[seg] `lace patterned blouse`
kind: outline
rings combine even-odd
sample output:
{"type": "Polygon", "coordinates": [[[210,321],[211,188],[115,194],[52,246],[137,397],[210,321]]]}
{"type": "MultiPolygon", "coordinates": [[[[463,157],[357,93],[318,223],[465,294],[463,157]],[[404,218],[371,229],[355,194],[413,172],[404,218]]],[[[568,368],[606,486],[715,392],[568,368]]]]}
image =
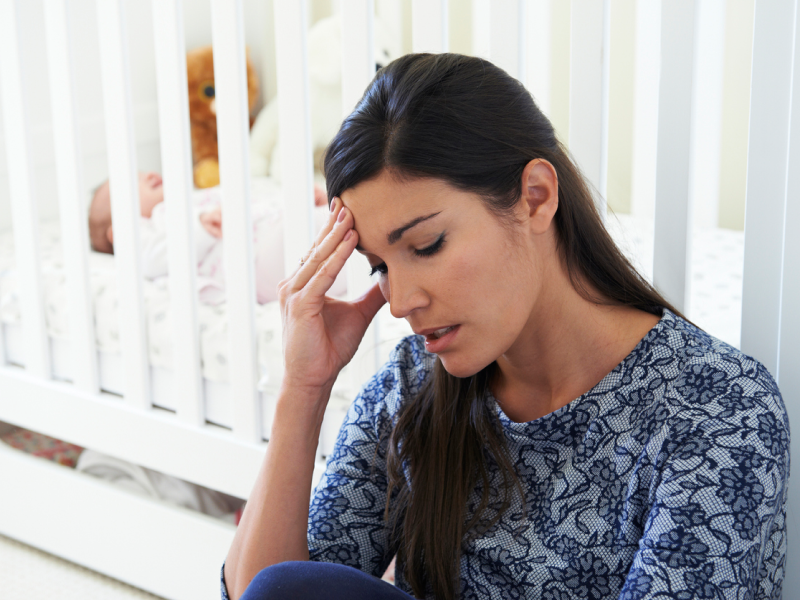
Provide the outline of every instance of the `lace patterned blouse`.
{"type": "MultiPolygon", "coordinates": [[[[789,430],[787,414],[774,380],[760,363],[705,333],[665,309],[660,321],[624,360],[594,388],[571,403],[530,423],[513,423],[494,402],[516,470],[526,491],[527,517],[518,500],[486,534],[466,544],[461,561],[461,598],[539,598],[550,600],[581,598],[779,598],[785,565],[786,537],[785,510],[789,464],[789,430]]],[[[388,362],[353,402],[310,507],[308,538],[311,559],[348,564],[380,577],[392,558],[383,517],[386,488],[384,457],[387,437],[400,406],[414,395],[434,364],[434,356],[426,352],[421,337],[403,339],[388,362]]],[[[411,593],[397,564],[397,586],[411,593]]]]}
{"type": "MultiPolygon", "coordinates": [[[[465,599],[609,599],[780,598],[785,566],[786,538],[785,510],[789,468],[789,426],[785,407],[773,378],[761,364],[664,309],[663,317],[626,358],[590,391],[560,409],[529,423],[511,422],[493,399],[517,473],[526,493],[527,515],[519,499],[487,533],[465,544],[461,560],[461,597],[465,599]]],[[[402,340],[385,366],[367,384],[351,406],[310,507],[308,537],[311,560],[344,563],[380,577],[393,557],[383,517],[386,494],[385,462],[387,438],[400,406],[415,394],[435,363],[420,337],[412,336],[402,340]]],[[[411,594],[400,563],[396,566],[396,585],[411,594]]]]}

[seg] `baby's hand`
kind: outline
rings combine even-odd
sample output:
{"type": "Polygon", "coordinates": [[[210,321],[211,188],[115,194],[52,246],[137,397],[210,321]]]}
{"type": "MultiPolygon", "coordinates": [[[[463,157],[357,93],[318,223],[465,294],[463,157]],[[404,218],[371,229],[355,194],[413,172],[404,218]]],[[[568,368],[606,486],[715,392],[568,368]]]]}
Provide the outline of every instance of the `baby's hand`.
{"type": "Polygon", "coordinates": [[[221,238],[222,234],[221,223],[221,207],[218,206],[199,215],[200,222],[208,233],[214,237],[221,238]]]}

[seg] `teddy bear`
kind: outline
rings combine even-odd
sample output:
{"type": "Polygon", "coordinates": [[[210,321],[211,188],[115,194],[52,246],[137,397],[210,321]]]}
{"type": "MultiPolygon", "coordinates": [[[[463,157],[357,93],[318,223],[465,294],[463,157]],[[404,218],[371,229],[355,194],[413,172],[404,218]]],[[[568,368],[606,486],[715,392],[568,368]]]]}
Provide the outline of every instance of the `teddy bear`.
{"type": "MultiPolygon", "coordinates": [[[[187,75],[193,163],[194,184],[198,188],[205,188],[219,185],[219,173],[215,92],[212,45],[195,49],[187,53],[187,75]]],[[[249,110],[253,111],[259,89],[259,82],[248,51],[246,56],[249,110]]]]}
{"type": "MultiPolygon", "coordinates": [[[[341,15],[335,15],[320,20],[311,27],[308,33],[308,58],[312,145],[316,180],[322,184],[322,159],[325,149],[338,130],[343,119],[341,76],[341,15]]],[[[255,176],[267,176],[280,181],[280,154],[278,146],[278,104],[276,96],[259,113],[251,130],[250,151],[251,174],[255,176]]],[[[376,17],[374,24],[375,54],[376,67],[381,68],[401,54],[401,44],[398,33],[376,17]]]]}

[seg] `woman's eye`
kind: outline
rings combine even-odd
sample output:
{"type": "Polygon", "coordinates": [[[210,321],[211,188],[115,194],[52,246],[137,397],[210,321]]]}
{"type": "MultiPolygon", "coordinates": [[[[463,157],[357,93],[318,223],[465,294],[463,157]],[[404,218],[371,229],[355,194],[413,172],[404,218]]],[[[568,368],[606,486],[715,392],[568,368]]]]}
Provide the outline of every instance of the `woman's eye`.
{"type": "Polygon", "coordinates": [[[376,275],[374,274],[379,274],[383,275],[387,273],[388,269],[385,263],[381,263],[375,266],[371,266],[370,273],[369,272],[370,277],[376,275]]]}
{"type": "Polygon", "coordinates": [[[443,232],[436,241],[431,245],[421,249],[415,249],[414,252],[417,256],[426,257],[431,256],[435,254],[440,251],[443,246],[445,242],[445,235],[443,232]]]}

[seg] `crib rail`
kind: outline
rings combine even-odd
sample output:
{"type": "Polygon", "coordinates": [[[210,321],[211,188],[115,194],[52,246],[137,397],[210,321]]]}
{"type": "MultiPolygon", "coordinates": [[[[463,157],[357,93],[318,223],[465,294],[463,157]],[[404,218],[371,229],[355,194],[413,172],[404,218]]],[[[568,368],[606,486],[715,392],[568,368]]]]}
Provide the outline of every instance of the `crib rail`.
{"type": "Polygon", "coordinates": [[[4,0],[0,6],[0,49],[3,80],[2,99],[10,191],[17,202],[12,203],[12,219],[17,238],[20,273],[20,296],[23,300],[22,313],[28,326],[25,350],[30,372],[41,378],[49,377],[50,365],[44,316],[43,294],[39,261],[39,239],[37,223],[37,211],[31,149],[30,120],[25,100],[25,85],[22,69],[18,21],[19,6],[11,0],[4,0]]]}
{"type": "Polygon", "coordinates": [[[67,3],[63,0],[53,0],[45,3],[48,61],[52,67],[49,71],[51,89],[62,90],[62,102],[51,104],[52,112],[54,144],[57,160],[57,175],[61,192],[59,197],[64,258],[68,278],[73,284],[69,290],[69,311],[72,316],[71,336],[74,341],[73,368],[75,386],[87,393],[99,392],[99,378],[96,357],[97,353],[93,318],[89,292],[89,274],[87,258],[84,250],[88,236],[87,222],[84,217],[82,202],[84,185],[82,157],[77,122],[73,58],[67,21],[67,3]]]}
{"type": "Polygon", "coordinates": [[[570,63],[570,114],[569,145],[570,151],[580,165],[584,174],[598,192],[597,207],[602,216],[606,214],[606,178],[608,135],[608,87],[610,50],[609,35],[611,2],[607,0],[600,2],[589,0],[577,0],[571,10],[570,63]]]}
{"type": "Polygon", "coordinates": [[[162,156],[165,196],[171,199],[166,205],[167,220],[173,224],[168,249],[170,296],[175,304],[186,308],[172,312],[175,340],[184,340],[181,352],[174,353],[174,383],[178,417],[186,423],[197,425],[205,423],[200,352],[199,324],[195,300],[196,280],[195,268],[196,260],[193,242],[191,160],[186,63],[182,8],[180,3],[152,1],[154,37],[156,46],[156,63],[162,156]]]}
{"type": "Polygon", "coordinates": [[[99,0],[96,4],[99,35],[108,156],[115,259],[119,292],[120,314],[125,316],[119,321],[125,369],[125,402],[142,409],[149,409],[152,405],[152,392],[150,384],[150,371],[147,356],[146,324],[144,308],[138,222],[140,214],[138,173],[135,146],[127,39],[121,0],[99,0]]]}
{"type": "Polygon", "coordinates": [[[229,369],[233,410],[233,432],[236,437],[253,443],[262,440],[256,386],[258,377],[256,352],[254,302],[255,294],[249,180],[248,130],[249,126],[242,3],[212,0],[212,30],[216,95],[221,187],[223,207],[223,235],[226,241],[224,260],[229,317],[229,369]]]}
{"type": "MultiPolygon", "coordinates": [[[[62,239],[69,293],[72,382],[54,381],[40,264],[38,184],[32,153],[32,128],[20,22],[23,0],[0,0],[0,95],[25,345],[24,366],[0,364],[0,418],[228,493],[245,497],[255,476],[269,431],[270,397],[256,389],[260,376],[257,353],[245,50],[245,0],[211,0],[228,314],[230,429],[208,424],[207,384],[202,378],[194,248],[191,165],[183,5],[181,0],[152,0],[161,156],[169,232],[169,280],[174,336],[174,413],[153,406],[153,372],[149,366],[138,234],[139,213],[136,146],[128,53],[129,40],[123,0],[96,0],[112,209],[125,387],[122,398],[100,391],[88,263],[84,170],[76,96],[76,79],[69,0],[43,0],[50,87],[61,91],[52,108],[62,239]]],[[[798,0],[756,0],[748,151],[741,348],[764,363],[780,383],[793,425],[800,417],[796,399],[800,391],[800,243],[800,139],[800,62],[798,58],[798,0]]],[[[633,137],[633,212],[654,216],[652,281],[676,307],[692,315],[690,297],[693,215],[697,214],[697,182],[704,169],[719,169],[720,142],[698,146],[706,82],[698,73],[699,49],[706,31],[700,10],[710,9],[710,0],[638,0],[633,137]]],[[[409,51],[443,52],[454,47],[453,15],[468,5],[472,13],[469,41],[473,54],[489,58],[521,80],[550,115],[561,109],[553,77],[559,57],[550,27],[561,5],[555,0],[410,1],[409,51]]],[[[313,167],[307,34],[310,10],[309,0],[272,0],[284,211],[284,268],[291,273],[313,243],[313,167]]],[[[614,60],[611,27],[618,4],[607,0],[571,0],[570,11],[568,131],[558,131],[598,195],[598,210],[608,219],[611,65],[614,60]]],[[[398,0],[348,0],[337,3],[342,29],[342,116],[352,111],[375,72],[376,13],[405,14],[398,0]]],[[[351,366],[345,388],[352,397],[378,366],[381,334],[377,322],[371,325],[351,366]]],[[[354,256],[347,263],[348,294],[358,298],[371,284],[364,257],[354,256]]],[[[798,565],[795,521],[791,519],[789,565],[798,565]]],[[[784,589],[800,586],[800,569],[789,568],[784,589]]],[[[800,508],[798,484],[792,483],[791,512],[800,508]]]]}
{"type": "Polygon", "coordinates": [[[692,111],[694,66],[695,6],[691,0],[681,0],[662,4],[661,57],[656,178],[654,247],[654,284],[682,311],[687,310],[691,223],[690,201],[691,197],[690,178],[692,151],[692,111]]]}

